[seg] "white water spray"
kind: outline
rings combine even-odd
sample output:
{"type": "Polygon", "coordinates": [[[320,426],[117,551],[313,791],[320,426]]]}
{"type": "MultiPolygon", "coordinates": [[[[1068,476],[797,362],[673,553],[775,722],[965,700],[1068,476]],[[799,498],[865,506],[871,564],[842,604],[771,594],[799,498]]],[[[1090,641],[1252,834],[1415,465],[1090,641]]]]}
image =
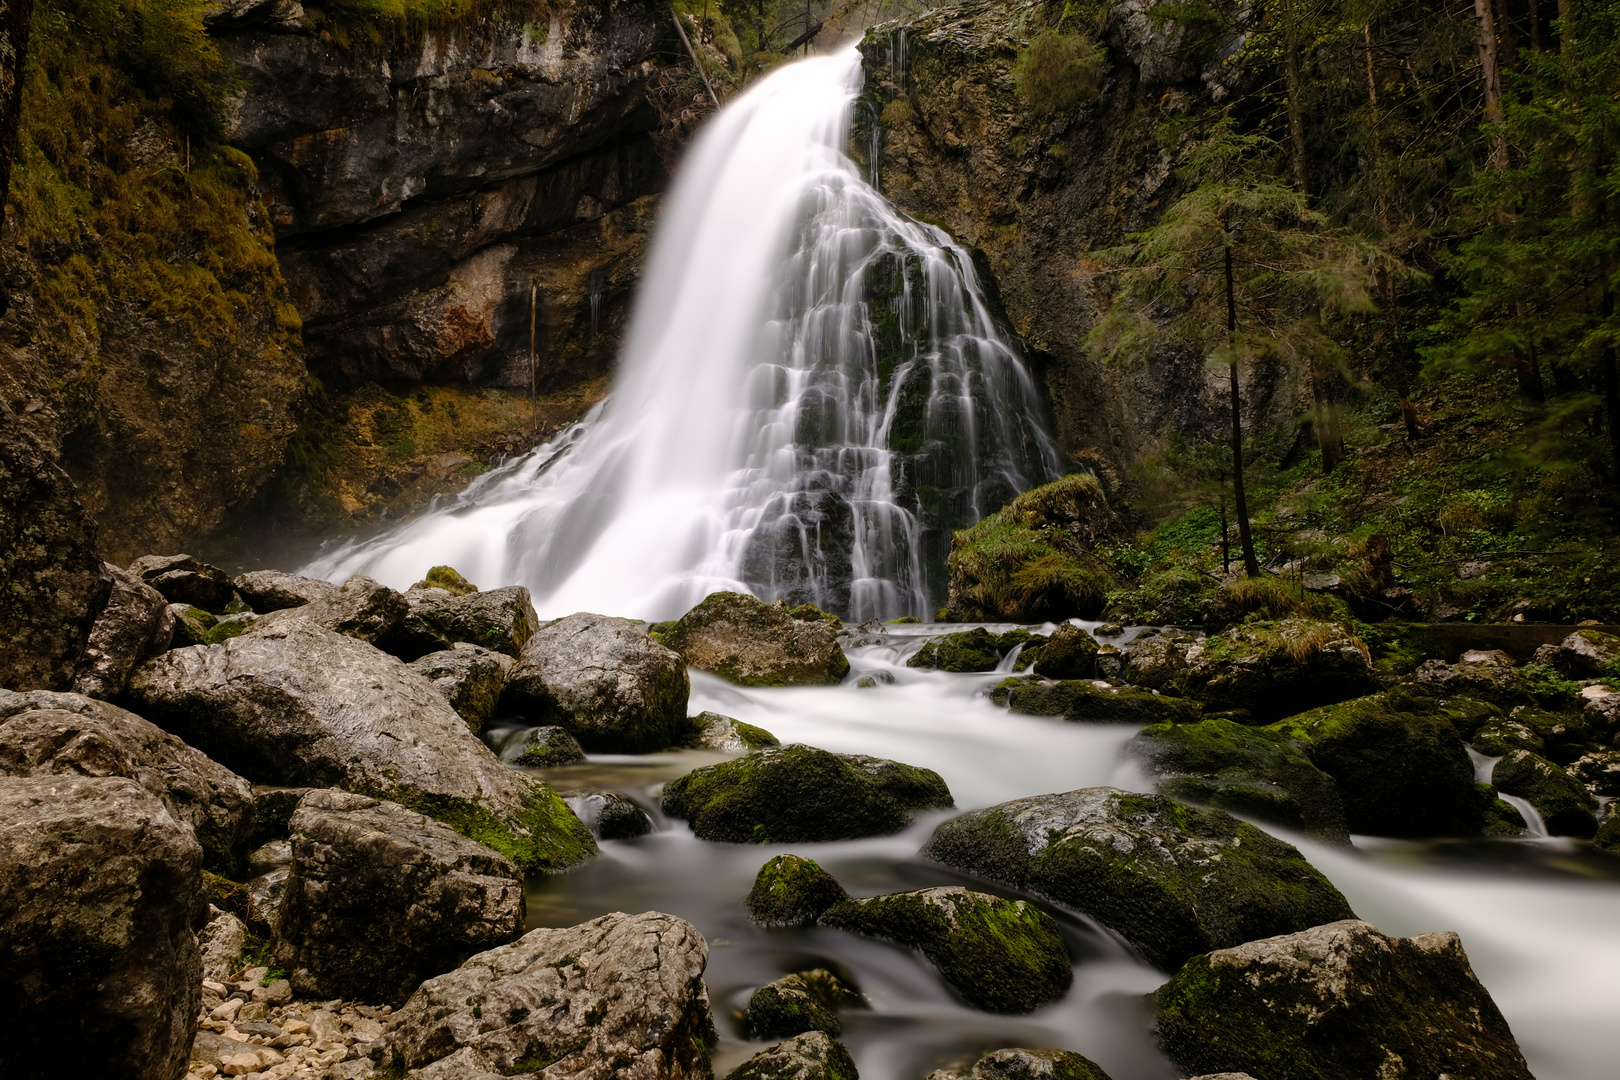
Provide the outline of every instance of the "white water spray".
{"type": "Polygon", "coordinates": [[[852,619],[928,614],[944,597],[943,566],[952,530],[971,524],[1018,492],[1059,474],[1059,458],[1031,380],[985,303],[971,260],[944,232],[899,215],[863,178],[843,151],[862,74],[857,52],[784,66],[716,116],[684,161],[656,236],[611,398],[584,426],[471,488],[458,504],[322,558],[305,572],[337,580],[359,571],[404,588],[435,563],[451,563],[475,580],[527,584],[543,614],[586,609],[649,618],[675,617],[716,589],[740,589],[774,601],[813,602],[852,619]]]}

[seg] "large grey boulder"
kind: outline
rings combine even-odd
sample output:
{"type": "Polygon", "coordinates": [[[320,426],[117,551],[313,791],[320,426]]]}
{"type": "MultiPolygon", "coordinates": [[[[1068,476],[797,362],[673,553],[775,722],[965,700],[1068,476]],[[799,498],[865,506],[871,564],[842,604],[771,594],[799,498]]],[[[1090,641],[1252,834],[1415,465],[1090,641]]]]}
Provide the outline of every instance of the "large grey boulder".
{"type": "Polygon", "coordinates": [[[151,586],[173,603],[191,604],[217,614],[229,604],[234,590],[233,582],[225,572],[187,554],[171,555],[148,555],[137,559],[128,567],[129,573],[151,586]]]}
{"type": "Polygon", "coordinates": [[[660,750],[680,742],[686,730],[686,706],[691,685],[681,656],[657,643],[634,621],[580,612],[546,625],[529,639],[508,678],[500,703],[501,712],[521,715],[538,724],[553,724],[567,729],[586,751],[636,753],[660,750]]]}
{"type": "Polygon", "coordinates": [[[1553,666],[1563,674],[1573,678],[1593,678],[1603,675],[1608,666],[1620,660],[1620,636],[1583,627],[1570,634],[1560,644],[1540,646],[1535,655],[1535,661],[1553,666]]]}
{"type": "Polygon", "coordinates": [[[638,914],[613,913],[573,927],[532,930],[517,941],[474,956],[456,970],[427,981],[393,1017],[377,1048],[382,1062],[416,1080],[517,1074],[546,1061],[546,1076],[555,1080],[711,1080],[708,1051],[716,1038],[702,975],[708,959],[707,943],[691,924],[660,912],[638,914]]]}
{"type": "Polygon", "coordinates": [[[93,624],[87,641],[84,659],[72,685],[76,692],[98,698],[111,698],[122,691],[130,673],[137,664],[169,647],[175,624],[168,601],[162,594],[133,575],[111,564],[104,564],[104,569],[112,583],[107,602],[93,624]]]}
{"type": "Polygon", "coordinates": [[[805,1033],[759,1052],[727,1075],[726,1080],[858,1080],[858,1073],[853,1060],[843,1045],[819,1030],[805,1033]]]}
{"type": "Polygon", "coordinates": [[[191,827],[203,849],[205,866],[228,871],[240,857],[254,826],[254,798],[248,781],[142,717],[107,703],[75,694],[39,692],[20,694],[0,690],[0,773],[13,776],[73,775],[129,778],[162,801],[175,820],[191,827]]]}
{"type": "Polygon", "coordinates": [[[796,619],[785,605],[769,605],[748,594],[720,591],[709,596],[662,633],[664,642],[696,669],[708,671],[736,684],[754,686],[817,685],[836,683],[849,671],[849,664],[820,611],[808,620],[796,619]]]}
{"type": "Polygon", "coordinates": [[[130,780],[117,777],[39,776],[0,778],[0,1012],[7,1033],[0,1055],[7,1077],[62,1076],[65,1060],[93,1063],[100,1074],[143,1080],[174,1080],[184,1074],[201,1000],[201,964],[194,928],[205,911],[200,849],[189,828],[177,823],[159,800],[130,780]]]}
{"type": "Polygon", "coordinates": [[[238,576],[234,582],[237,592],[253,611],[262,614],[293,607],[297,607],[328,598],[338,590],[338,586],[324,580],[304,577],[274,570],[251,571],[238,576]]]}
{"type": "MultiPolygon", "coordinates": [[[[965,1069],[935,1070],[925,1080],[1111,1080],[1101,1068],[1080,1054],[1069,1051],[1049,1049],[1007,1048],[988,1053],[965,1069]]],[[[1239,1080],[1235,1077],[1205,1077],[1198,1080],[1239,1080]]]]}
{"type": "Polygon", "coordinates": [[[702,839],[739,843],[819,842],[889,834],[903,829],[917,810],[951,807],[954,801],[943,779],[934,771],[865,755],[843,755],[796,743],[784,747],[766,748],[737,759],[699,768],[665,785],[661,806],[665,815],[689,820],[695,834],[702,839]]]}
{"type": "Polygon", "coordinates": [[[203,979],[223,982],[240,969],[243,953],[247,945],[247,926],[234,914],[209,905],[209,922],[198,932],[198,942],[201,954],[201,970],[203,979]]]}
{"type": "Polygon", "coordinates": [[[1197,953],[1353,916],[1343,896],[1291,846],[1217,809],[1185,806],[1169,798],[1100,787],[1025,798],[966,813],[941,825],[922,849],[923,856],[1004,885],[1041,895],[1091,916],[1122,935],[1156,966],[1172,970],[1197,953]]]}
{"type": "Polygon", "coordinates": [[[1387,938],[1367,923],[1346,919],[1300,932],[1253,941],[1193,958],[1156,993],[1158,1041],[1169,1057],[1188,1074],[1234,1072],[1293,1080],[1365,1080],[1369,1077],[1414,1080],[1447,1076],[1480,1080],[1528,1080],[1531,1076],[1506,1021],[1472,971],[1457,934],[1441,931],[1411,938],[1387,938]]]}
{"type": "Polygon", "coordinates": [[[821,915],[821,924],[892,941],[921,951],[972,1006],[997,1013],[1026,1013],[1065,996],[1073,980],[1072,965],[1059,928],[1051,916],[1022,900],[1012,901],[955,885],[838,902],[821,915]]]}
{"type": "Polygon", "coordinates": [[[518,938],[523,929],[525,907],[523,877],[513,862],[430,818],[389,802],[327,788],[304,796],[291,820],[292,868],[281,904],[274,953],[277,966],[286,969],[294,990],[313,996],[401,1004],[426,978],[452,970],[475,954],[518,938]]]}
{"type": "Polygon", "coordinates": [[[494,716],[506,678],[514,663],[511,657],[473,644],[458,642],[448,649],[430,653],[411,662],[410,668],[424,676],[442,694],[475,734],[494,716]]]}
{"type": "Polygon", "coordinates": [[[390,635],[405,616],[408,607],[402,594],[363,575],[354,575],[331,594],[299,606],[284,608],[258,619],[251,628],[251,633],[263,633],[293,622],[309,623],[368,643],[377,644],[390,635]]]}
{"type": "Polygon", "coordinates": [[[397,659],[351,637],[297,619],[291,621],[214,645],[173,650],[143,665],[131,679],[127,701],[145,716],[256,782],[286,786],[335,787],[397,802],[442,821],[494,848],[526,870],[554,870],[573,865],[597,851],[592,838],[550,787],[504,767],[432,685],[397,659]]]}
{"type": "Polygon", "coordinates": [[[457,642],[468,642],[517,659],[540,625],[527,588],[516,586],[459,594],[443,588],[417,585],[404,595],[407,607],[398,628],[383,645],[406,660],[451,648],[457,642]]]}

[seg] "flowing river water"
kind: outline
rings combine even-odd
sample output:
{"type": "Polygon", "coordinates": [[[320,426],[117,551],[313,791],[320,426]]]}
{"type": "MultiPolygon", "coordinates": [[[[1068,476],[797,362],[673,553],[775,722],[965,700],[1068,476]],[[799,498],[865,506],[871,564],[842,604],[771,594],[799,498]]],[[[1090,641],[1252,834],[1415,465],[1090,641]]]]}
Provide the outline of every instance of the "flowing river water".
{"type": "MultiPolygon", "coordinates": [[[[1063,470],[1028,372],[987,308],[970,258],[942,232],[897,214],[841,153],[861,75],[854,52],[782,68],[717,115],[684,162],[655,242],[612,398],[594,415],[550,444],[483,477],[459,500],[370,540],[327,553],[305,571],[337,580],[362,571],[402,589],[434,563],[450,563],[478,582],[528,585],[543,616],[589,610],[653,619],[676,617],[714,589],[745,589],[770,600],[814,601],[852,620],[930,613],[939,601],[949,532],[1063,470]]],[[[530,882],[530,924],[564,926],[610,911],[662,910],[692,921],[712,946],[707,979],[721,1037],[714,1065],[719,1076],[755,1051],[732,1019],[755,987],[790,971],[826,965],[849,977],[871,1007],[844,1013],[845,1037],[865,1080],[920,1080],[933,1068],[1007,1045],[1079,1050],[1120,1080],[1159,1080],[1176,1074],[1152,1047],[1146,994],[1165,979],[1099,925],[1046,904],[1063,925],[1075,962],[1075,985],[1064,1000],[1026,1017],[998,1017],[968,1008],[917,954],[829,929],[764,929],[750,924],[742,902],[761,863],[786,848],[705,843],[655,811],[660,784],[721,755],[686,751],[606,758],[540,773],[566,793],[616,788],[645,805],[659,827],[643,839],[603,842],[601,856],[573,872],[530,882]]],[[[1455,929],[1541,1080],[1602,1080],[1620,1075],[1620,861],[1567,841],[1392,842],[1363,837],[1349,850],[1289,836],[1342,891],[1360,916],[1396,936],[1455,929]]],[[[903,663],[929,633],[964,629],[909,624],[849,644],[853,673],[834,688],[740,689],[694,671],[690,712],[713,710],[771,730],[780,740],[893,758],[939,771],[962,809],[1092,785],[1147,786],[1120,753],[1134,729],[1011,715],[987,699],[999,676],[911,670],[903,663]]],[[[857,896],[967,880],[915,854],[944,813],[924,815],[899,836],[793,848],[821,863],[857,896]]]]}

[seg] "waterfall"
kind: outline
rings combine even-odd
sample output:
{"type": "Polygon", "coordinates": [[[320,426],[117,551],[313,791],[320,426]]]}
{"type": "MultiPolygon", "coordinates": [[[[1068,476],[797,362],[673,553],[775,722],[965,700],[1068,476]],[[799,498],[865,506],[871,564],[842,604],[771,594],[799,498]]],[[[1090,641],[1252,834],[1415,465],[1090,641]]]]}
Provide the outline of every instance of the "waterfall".
{"type": "Polygon", "coordinates": [[[844,152],[861,77],[860,56],[852,50],[779,68],[715,116],[686,154],[655,236],[610,399],[567,435],[480,479],[459,502],[323,556],[304,572],[337,580],[360,571],[402,588],[435,563],[451,563],[475,581],[525,584],[544,614],[589,610],[655,619],[674,617],[717,589],[749,590],[765,599],[815,603],[848,618],[928,616],[945,596],[944,566],[952,530],[970,525],[1020,491],[1058,476],[1061,463],[1034,386],[1011,341],[992,318],[970,256],[941,230],[901,215],[876,192],[844,152]]]}

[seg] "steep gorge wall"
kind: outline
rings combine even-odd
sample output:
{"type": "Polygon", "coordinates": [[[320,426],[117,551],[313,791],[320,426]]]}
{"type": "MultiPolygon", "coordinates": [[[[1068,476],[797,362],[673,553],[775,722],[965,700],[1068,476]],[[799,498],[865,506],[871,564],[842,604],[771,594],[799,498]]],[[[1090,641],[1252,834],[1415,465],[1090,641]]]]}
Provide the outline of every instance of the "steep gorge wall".
{"type": "MultiPolygon", "coordinates": [[[[1162,144],[1157,129],[1178,114],[1214,109],[1230,92],[1222,64],[1191,61],[1180,29],[1154,15],[1155,0],[1134,0],[1115,9],[1101,28],[1085,21],[1093,17],[1059,3],[979,0],[874,28],[863,41],[866,107],[858,112],[857,146],[870,147],[872,117],[877,118],[881,190],[902,209],[940,225],[983,251],[995,275],[1012,329],[1024,340],[1048,393],[1063,448],[1123,468],[1162,451],[1171,432],[1197,439],[1220,433],[1227,420],[1225,373],[1207,370],[1203,357],[1161,351],[1123,369],[1088,358],[1083,340],[1098,317],[1084,256],[1152,223],[1175,196],[1174,147],[1162,144]],[[1062,20],[1064,31],[1097,32],[1107,49],[1107,69],[1099,90],[1072,109],[1048,118],[1036,116],[1015,88],[1014,63],[1032,36],[1062,20]]],[[[1245,375],[1245,420],[1255,429],[1290,424],[1308,407],[1308,389],[1286,373],[1262,368],[1245,375]]]]}

